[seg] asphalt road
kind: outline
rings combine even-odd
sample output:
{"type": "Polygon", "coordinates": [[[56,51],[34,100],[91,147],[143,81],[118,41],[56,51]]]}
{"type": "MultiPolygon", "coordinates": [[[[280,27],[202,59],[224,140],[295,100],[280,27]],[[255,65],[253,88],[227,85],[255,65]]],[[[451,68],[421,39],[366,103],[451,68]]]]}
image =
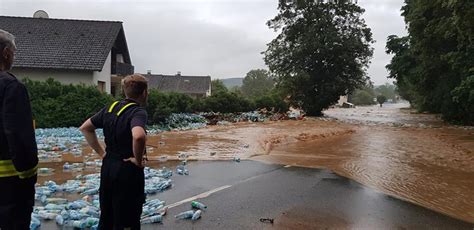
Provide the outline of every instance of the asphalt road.
{"type": "MultiPolygon", "coordinates": [[[[251,161],[234,162],[226,161],[199,161],[188,164],[189,176],[173,175],[173,188],[150,198],[159,198],[171,206],[162,224],[143,225],[143,229],[328,229],[447,229],[474,229],[474,224],[464,222],[406,202],[390,197],[346,178],[341,177],[329,171],[295,167],[286,167],[279,165],[272,165],[251,161]],[[202,214],[202,218],[194,222],[190,220],[177,220],[173,217],[180,212],[190,210],[190,200],[197,196],[201,198],[195,199],[209,206],[207,210],[202,214]],[[259,220],[263,218],[274,219],[273,224],[268,222],[264,223],[259,220]]],[[[58,229],[53,222],[43,223],[42,229],[58,229]]]]}

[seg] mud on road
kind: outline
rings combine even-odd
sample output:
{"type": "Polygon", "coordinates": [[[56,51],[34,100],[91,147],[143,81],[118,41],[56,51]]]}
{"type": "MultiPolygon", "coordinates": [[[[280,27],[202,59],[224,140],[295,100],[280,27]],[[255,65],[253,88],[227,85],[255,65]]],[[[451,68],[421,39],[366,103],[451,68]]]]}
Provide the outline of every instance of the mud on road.
{"type": "Polygon", "coordinates": [[[150,153],[150,157],[155,159],[164,154],[169,155],[168,159],[175,159],[177,152],[189,154],[190,159],[203,160],[228,160],[236,156],[265,162],[316,168],[326,168],[390,195],[468,222],[474,223],[474,162],[474,130],[469,128],[455,127],[443,123],[433,115],[415,114],[409,110],[395,106],[386,108],[368,107],[346,110],[337,109],[328,111],[345,115],[352,119],[349,121],[335,115],[339,120],[309,118],[303,121],[284,121],[257,123],[244,123],[222,126],[214,126],[199,130],[180,132],[167,132],[150,138],[148,142],[156,144],[162,142],[150,153]]]}
{"type": "MultiPolygon", "coordinates": [[[[422,206],[458,219],[474,223],[474,133],[474,129],[467,127],[456,127],[445,124],[434,116],[414,113],[400,105],[382,107],[363,107],[352,109],[333,109],[325,112],[331,119],[309,118],[302,121],[278,121],[258,123],[241,123],[218,126],[209,126],[203,129],[177,132],[165,132],[148,138],[149,145],[147,150],[151,165],[175,165],[178,154],[187,154],[190,160],[230,160],[237,157],[265,162],[314,168],[326,168],[387,194],[422,206]]],[[[49,175],[39,178],[39,182],[52,179],[60,183],[75,177],[75,172],[49,175]]],[[[42,163],[43,166],[62,171],[62,162],[57,163],[42,163]]],[[[83,157],[78,158],[65,155],[63,162],[83,162],[83,157]]],[[[90,159],[96,158],[90,149],[85,148],[83,156],[90,159]]]]}

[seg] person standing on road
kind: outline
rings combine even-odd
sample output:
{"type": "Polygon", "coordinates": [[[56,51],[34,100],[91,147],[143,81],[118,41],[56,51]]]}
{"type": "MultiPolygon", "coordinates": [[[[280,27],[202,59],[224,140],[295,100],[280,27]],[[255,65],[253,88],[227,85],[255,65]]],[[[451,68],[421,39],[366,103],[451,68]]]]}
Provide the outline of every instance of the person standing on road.
{"type": "Polygon", "coordinates": [[[0,141],[0,229],[4,230],[15,229],[29,229],[30,222],[34,204],[35,184],[37,180],[37,169],[38,159],[36,142],[29,97],[26,87],[13,75],[7,71],[11,69],[14,59],[16,47],[13,35],[3,30],[0,30],[0,141]]]}
{"type": "Polygon", "coordinates": [[[141,75],[137,74],[125,77],[122,82],[122,88],[125,94],[126,99],[112,103],[84,122],[80,129],[89,144],[104,160],[101,169],[100,190],[99,188],[101,213],[99,225],[99,229],[104,230],[131,228],[132,229],[140,229],[140,218],[142,211],[142,206],[145,201],[144,184],[145,186],[143,156],[145,151],[146,139],[146,134],[145,127],[147,120],[147,114],[144,108],[148,96],[147,83],[147,79],[141,75]],[[106,148],[105,151],[99,142],[95,132],[95,128],[103,128],[106,148]]]}

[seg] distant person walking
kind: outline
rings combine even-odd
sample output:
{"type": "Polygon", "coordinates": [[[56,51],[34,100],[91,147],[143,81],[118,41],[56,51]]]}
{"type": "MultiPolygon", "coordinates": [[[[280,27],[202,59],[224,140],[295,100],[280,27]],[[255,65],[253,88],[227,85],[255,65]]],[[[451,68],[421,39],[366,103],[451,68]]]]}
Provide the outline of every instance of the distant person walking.
{"type": "Polygon", "coordinates": [[[35,187],[38,160],[36,143],[29,97],[25,87],[15,76],[8,72],[11,69],[14,59],[16,47],[13,35],[3,30],[0,30],[0,136],[0,230],[19,229],[24,230],[29,229],[34,202],[35,187]]]}
{"type": "Polygon", "coordinates": [[[147,120],[147,114],[144,108],[148,96],[147,83],[147,79],[141,75],[135,74],[124,78],[122,82],[122,88],[127,99],[117,101],[106,107],[85,122],[80,128],[90,146],[103,158],[103,162],[101,170],[100,189],[100,202],[101,214],[100,218],[99,229],[103,230],[122,229],[127,228],[136,229],[140,229],[140,218],[142,211],[142,206],[145,201],[144,186],[143,156],[145,151],[146,137],[145,127],[147,120]],[[95,131],[96,128],[103,128],[106,147],[105,151],[99,143],[95,131]]]}

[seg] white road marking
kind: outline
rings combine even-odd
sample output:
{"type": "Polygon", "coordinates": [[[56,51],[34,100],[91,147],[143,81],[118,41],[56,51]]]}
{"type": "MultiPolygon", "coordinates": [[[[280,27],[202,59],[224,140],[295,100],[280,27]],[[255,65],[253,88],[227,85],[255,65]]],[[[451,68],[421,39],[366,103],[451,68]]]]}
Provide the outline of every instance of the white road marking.
{"type": "MultiPolygon", "coordinates": [[[[226,189],[232,187],[232,185],[225,185],[214,189],[188,198],[166,206],[163,208],[169,208],[167,209],[173,208],[182,204],[198,199],[204,198],[209,196],[212,194],[226,189]]],[[[268,172],[251,177],[241,181],[233,185],[237,185],[254,179],[261,176],[272,172],[276,170],[278,170],[278,168],[268,172]]]]}
{"type": "Polygon", "coordinates": [[[225,185],[209,191],[205,192],[189,198],[185,199],[169,205],[167,206],[169,209],[194,200],[203,198],[207,197],[212,194],[228,188],[232,186],[230,185],[225,185]]]}

